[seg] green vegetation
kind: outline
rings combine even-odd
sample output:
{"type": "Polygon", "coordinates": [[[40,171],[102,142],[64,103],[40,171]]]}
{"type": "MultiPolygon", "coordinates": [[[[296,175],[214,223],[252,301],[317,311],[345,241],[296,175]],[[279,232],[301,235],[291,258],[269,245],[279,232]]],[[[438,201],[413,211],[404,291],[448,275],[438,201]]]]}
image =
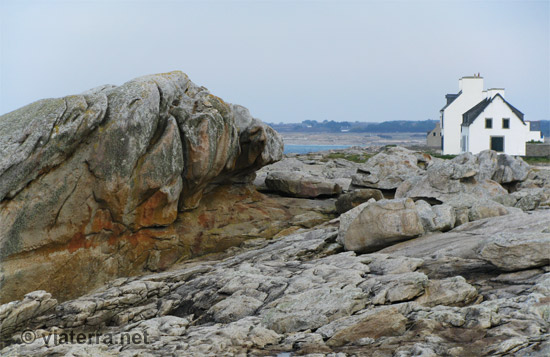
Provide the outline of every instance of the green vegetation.
{"type": "Polygon", "coordinates": [[[541,141],[529,140],[531,141],[526,142],[528,143],[533,144],[542,144],[545,142],[541,141]]]}
{"type": "Polygon", "coordinates": [[[431,154],[431,156],[438,158],[447,160],[455,158],[458,155],[449,155],[435,154],[431,154]]]}
{"type": "Polygon", "coordinates": [[[546,163],[550,164],[550,157],[522,157],[524,161],[528,163],[529,164],[546,164],[546,163]]]}
{"type": "Polygon", "coordinates": [[[335,153],[331,153],[326,156],[327,159],[344,159],[352,162],[359,163],[365,163],[371,156],[372,155],[358,154],[357,154],[335,153]]]}

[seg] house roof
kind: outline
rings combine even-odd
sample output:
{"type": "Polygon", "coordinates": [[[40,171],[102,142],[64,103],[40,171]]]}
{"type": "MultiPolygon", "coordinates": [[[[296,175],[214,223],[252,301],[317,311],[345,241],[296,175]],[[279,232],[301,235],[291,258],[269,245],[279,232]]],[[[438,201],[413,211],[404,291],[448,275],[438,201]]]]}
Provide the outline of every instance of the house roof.
{"type": "Polygon", "coordinates": [[[462,126],[468,126],[473,123],[476,119],[492,102],[495,98],[500,97],[503,101],[514,113],[525,125],[523,113],[506,101],[500,94],[496,94],[495,96],[489,99],[489,98],[484,99],[469,110],[463,114],[463,119],[462,126]]]}
{"type": "Polygon", "coordinates": [[[462,94],[462,91],[458,92],[460,93],[454,94],[448,94],[444,97],[447,99],[447,103],[446,104],[440,111],[442,111],[446,109],[452,102],[462,94]]]}

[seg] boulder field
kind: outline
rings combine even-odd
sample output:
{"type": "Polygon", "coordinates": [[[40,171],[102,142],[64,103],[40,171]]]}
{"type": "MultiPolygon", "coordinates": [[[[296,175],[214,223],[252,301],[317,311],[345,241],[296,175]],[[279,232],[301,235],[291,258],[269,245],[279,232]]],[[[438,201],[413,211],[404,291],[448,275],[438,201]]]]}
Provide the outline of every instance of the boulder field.
{"type": "Polygon", "coordinates": [[[141,77],[118,87],[104,86],[76,96],[40,101],[0,117],[0,244],[1,254],[0,356],[36,355],[123,356],[242,356],[305,355],[328,356],[549,356],[550,350],[550,170],[532,168],[521,159],[486,151],[477,155],[465,154],[446,160],[402,147],[360,148],[283,157],[281,136],[239,106],[228,104],[189,81],[182,72],[141,77]],[[124,344],[100,339],[83,343],[58,343],[57,337],[69,334],[136,335],[140,341],[124,344]]]}

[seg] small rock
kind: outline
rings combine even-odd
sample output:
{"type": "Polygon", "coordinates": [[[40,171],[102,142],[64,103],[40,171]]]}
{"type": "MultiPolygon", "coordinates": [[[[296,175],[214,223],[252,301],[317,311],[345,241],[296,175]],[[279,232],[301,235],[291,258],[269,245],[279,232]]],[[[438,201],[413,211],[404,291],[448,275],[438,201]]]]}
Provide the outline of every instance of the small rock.
{"type": "Polygon", "coordinates": [[[341,214],[348,211],[353,208],[359,205],[372,199],[378,201],[384,199],[383,195],[381,191],[376,189],[360,189],[349,193],[343,194],[339,196],[336,202],[336,208],[337,212],[341,214]]]}

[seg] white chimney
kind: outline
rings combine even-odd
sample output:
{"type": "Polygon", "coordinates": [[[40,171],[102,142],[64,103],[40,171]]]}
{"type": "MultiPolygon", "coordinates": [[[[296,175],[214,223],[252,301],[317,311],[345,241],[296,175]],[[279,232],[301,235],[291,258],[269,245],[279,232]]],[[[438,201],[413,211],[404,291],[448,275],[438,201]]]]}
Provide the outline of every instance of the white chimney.
{"type": "Polygon", "coordinates": [[[462,77],[459,81],[459,88],[462,92],[464,94],[476,94],[481,95],[483,91],[483,77],[472,76],[468,76],[466,77],[462,77]]]}

